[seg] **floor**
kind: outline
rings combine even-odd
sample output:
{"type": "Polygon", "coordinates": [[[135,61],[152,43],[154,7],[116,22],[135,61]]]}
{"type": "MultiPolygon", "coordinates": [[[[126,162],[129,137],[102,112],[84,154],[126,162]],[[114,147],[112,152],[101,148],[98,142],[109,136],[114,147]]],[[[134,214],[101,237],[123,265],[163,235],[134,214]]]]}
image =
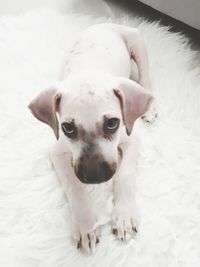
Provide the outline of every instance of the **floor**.
{"type": "MultiPolygon", "coordinates": [[[[122,12],[129,14],[134,14],[132,15],[148,18],[150,22],[151,21],[159,20],[162,24],[167,26],[171,26],[171,31],[177,32],[181,32],[187,36],[190,40],[192,49],[193,49],[200,52],[200,35],[200,31],[197,30],[185,24],[159,12],[156,10],[137,1],[129,0],[104,0],[112,6],[115,10],[116,15],[118,15],[122,12]]],[[[198,60],[200,63],[200,53],[199,54],[198,60]]]]}

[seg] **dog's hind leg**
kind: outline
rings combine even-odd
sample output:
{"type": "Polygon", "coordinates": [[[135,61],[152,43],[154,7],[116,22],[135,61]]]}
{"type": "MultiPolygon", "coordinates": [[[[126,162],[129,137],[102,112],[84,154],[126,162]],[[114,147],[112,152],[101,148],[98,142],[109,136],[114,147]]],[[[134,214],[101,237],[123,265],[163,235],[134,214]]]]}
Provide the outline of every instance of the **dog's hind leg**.
{"type": "MultiPolygon", "coordinates": [[[[126,27],[122,26],[120,28],[119,26],[120,33],[125,41],[128,50],[130,54],[131,62],[131,72],[130,79],[131,79],[137,82],[145,89],[152,91],[152,88],[149,73],[149,67],[148,56],[146,46],[144,41],[139,31],[139,30],[130,27],[126,27]]],[[[156,106],[155,101],[153,101],[149,109],[142,117],[143,120],[149,123],[153,123],[156,119],[158,115],[156,106]]]]}
{"type": "Polygon", "coordinates": [[[138,67],[135,61],[133,60],[135,59],[131,59],[130,74],[130,79],[138,83],[139,83],[139,72],[138,67]]]}
{"type": "MultiPolygon", "coordinates": [[[[152,90],[151,83],[149,75],[149,66],[147,53],[145,45],[141,35],[140,35],[139,31],[134,31],[132,34],[134,38],[129,38],[128,45],[129,43],[129,47],[131,54],[131,76],[130,78],[138,82],[142,86],[146,89],[153,91],[152,90]]],[[[158,115],[156,105],[154,100],[151,105],[148,111],[141,117],[145,122],[149,123],[153,123],[156,119],[158,115]]],[[[131,37],[131,33],[130,32],[130,37],[131,37]]]]}

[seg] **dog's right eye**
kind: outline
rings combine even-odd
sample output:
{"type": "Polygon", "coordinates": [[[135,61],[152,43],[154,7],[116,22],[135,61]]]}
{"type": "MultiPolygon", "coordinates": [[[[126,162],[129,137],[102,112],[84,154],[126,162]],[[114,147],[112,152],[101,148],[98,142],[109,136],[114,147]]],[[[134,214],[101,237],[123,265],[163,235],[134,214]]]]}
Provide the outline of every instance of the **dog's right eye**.
{"type": "Polygon", "coordinates": [[[74,123],[74,122],[69,123],[65,122],[61,124],[61,126],[64,133],[64,134],[70,138],[75,138],[77,135],[77,129],[74,123]]]}
{"type": "Polygon", "coordinates": [[[108,118],[110,119],[106,119],[104,122],[104,123],[103,127],[104,133],[108,134],[112,134],[116,132],[119,126],[120,122],[121,121],[117,118],[108,118]]]}

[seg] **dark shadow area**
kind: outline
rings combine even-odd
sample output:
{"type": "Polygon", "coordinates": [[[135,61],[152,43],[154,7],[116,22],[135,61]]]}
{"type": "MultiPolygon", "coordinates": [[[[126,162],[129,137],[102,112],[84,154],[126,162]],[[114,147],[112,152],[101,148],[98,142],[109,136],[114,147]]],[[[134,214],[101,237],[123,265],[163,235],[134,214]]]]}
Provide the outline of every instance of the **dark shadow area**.
{"type": "Polygon", "coordinates": [[[184,34],[190,39],[192,47],[195,50],[200,50],[200,31],[196,29],[191,27],[184,23],[177,20],[158,11],[142,3],[135,0],[105,0],[105,2],[113,4],[118,7],[122,10],[126,12],[131,13],[136,16],[147,18],[150,21],[157,21],[159,20],[162,24],[166,26],[170,26],[172,32],[180,32],[184,34]]]}

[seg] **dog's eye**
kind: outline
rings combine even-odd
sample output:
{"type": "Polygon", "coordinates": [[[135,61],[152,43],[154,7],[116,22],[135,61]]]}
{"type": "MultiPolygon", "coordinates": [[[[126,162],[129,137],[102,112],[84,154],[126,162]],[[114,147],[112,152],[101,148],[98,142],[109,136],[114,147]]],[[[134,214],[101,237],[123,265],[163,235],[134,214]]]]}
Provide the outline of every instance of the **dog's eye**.
{"type": "Polygon", "coordinates": [[[117,118],[112,118],[108,119],[104,122],[103,129],[105,133],[110,134],[114,133],[118,129],[120,120],[117,118]]]}
{"type": "Polygon", "coordinates": [[[77,129],[74,123],[73,122],[69,123],[65,122],[66,123],[62,123],[61,128],[62,126],[62,129],[65,134],[66,135],[71,138],[75,138],[77,135],[77,129]]]}

